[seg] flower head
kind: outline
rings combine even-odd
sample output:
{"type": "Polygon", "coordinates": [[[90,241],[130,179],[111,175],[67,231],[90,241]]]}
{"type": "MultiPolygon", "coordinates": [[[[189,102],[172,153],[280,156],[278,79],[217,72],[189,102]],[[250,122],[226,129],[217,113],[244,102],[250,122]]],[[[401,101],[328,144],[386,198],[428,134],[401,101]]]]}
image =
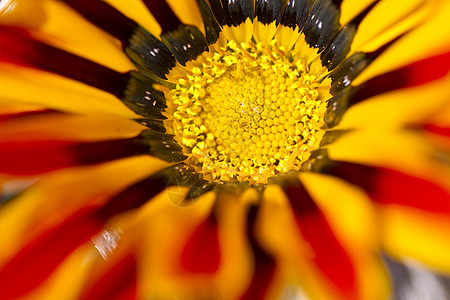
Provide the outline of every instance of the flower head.
{"type": "Polygon", "coordinates": [[[260,0],[132,0],[126,2],[91,0],[37,1],[9,0],[0,2],[0,158],[0,180],[3,198],[0,208],[0,241],[4,248],[0,254],[0,299],[289,299],[296,296],[314,299],[386,299],[398,290],[399,278],[388,264],[418,262],[434,272],[450,271],[448,232],[450,228],[449,141],[450,99],[447,91],[450,56],[447,22],[450,6],[443,0],[418,1],[260,0]]]}

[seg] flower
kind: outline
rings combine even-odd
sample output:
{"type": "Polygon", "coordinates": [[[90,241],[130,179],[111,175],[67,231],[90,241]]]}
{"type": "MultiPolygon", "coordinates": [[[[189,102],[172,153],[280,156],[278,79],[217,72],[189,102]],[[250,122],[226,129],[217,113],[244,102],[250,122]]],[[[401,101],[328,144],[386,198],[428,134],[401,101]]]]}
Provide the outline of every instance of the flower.
{"type": "Polygon", "coordinates": [[[0,299],[280,299],[303,295],[313,299],[386,299],[394,288],[382,259],[385,254],[399,261],[415,261],[438,273],[450,271],[448,232],[450,228],[449,143],[450,98],[447,91],[450,58],[447,20],[450,7],[445,1],[400,1],[278,0],[100,1],[88,0],[40,1],[9,0],[0,2],[0,83],[0,169],[3,199],[0,209],[1,250],[0,257],[0,299]]]}

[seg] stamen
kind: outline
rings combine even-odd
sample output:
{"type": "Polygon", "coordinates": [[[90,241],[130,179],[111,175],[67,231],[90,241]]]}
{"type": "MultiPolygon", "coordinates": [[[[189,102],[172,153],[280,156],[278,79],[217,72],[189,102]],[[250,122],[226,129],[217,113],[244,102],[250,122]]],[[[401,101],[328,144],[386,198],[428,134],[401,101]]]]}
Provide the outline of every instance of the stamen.
{"type": "Polygon", "coordinates": [[[242,43],[240,46],[231,41],[221,51],[206,53],[190,64],[184,69],[184,76],[180,76],[180,70],[172,70],[168,78],[176,83],[176,88],[166,92],[167,106],[166,115],[168,119],[165,123],[166,127],[184,147],[189,163],[211,181],[248,181],[252,184],[266,184],[268,179],[278,174],[300,169],[301,164],[308,159],[312,150],[317,149],[324,133],[322,129],[327,97],[322,91],[329,91],[329,80],[322,80],[323,74],[317,74],[308,69],[306,62],[297,58],[294,50],[286,54],[275,46],[275,39],[269,44],[242,43]]]}

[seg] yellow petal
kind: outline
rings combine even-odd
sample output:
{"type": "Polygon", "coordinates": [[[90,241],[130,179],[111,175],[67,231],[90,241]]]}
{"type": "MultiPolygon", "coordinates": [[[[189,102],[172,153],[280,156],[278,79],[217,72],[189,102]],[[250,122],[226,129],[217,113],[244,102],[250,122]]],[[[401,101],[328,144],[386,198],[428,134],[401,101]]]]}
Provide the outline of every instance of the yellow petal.
{"type": "Polygon", "coordinates": [[[350,108],[344,115],[342,120],[337,128],[344,129],[352,128],[359,129],[365,129],[369,128],[383,130],[387,129],[391,130],[400,129],[407,124],[417,123],[434,113],[450,101],[447,90],[450,83],[450,74],[442,79],[423,85],[415,87],[397,90],[376,96],[370,99],[359,103],[350,108]]]}
{"type": "Polygon", "coordinates": [[[129,0],[125,1],[119,0],[107,0],[104,2],[107,2],[113,6],[121,12],[128,17],[132,19],[140,25],[145,28],[154,35],[159,36],[161,29],[155,18],[151,15],[141,0],[129,0]]]}
{"type": "Polygon", "coordinates": [[[246,233],[247,209],[247,202],[254,202],[259,197],[254,190],[249,190],[239,199],[233,195],[221,198],[219,203],[218,210],[220,220],[219,235],[221,239],[222,247],[222,265],[214,281],[218,289],[222,294],[225,299],[235,299],[239,297],[249,284],[251,279],[252,273],[250,262],[252,259],[247,246],[248,240],[246,233]]]}
{"type": "Polygon", "coordinates": [[[410,259],[417,260],[433,268],[438,271],[450,272],[450,258],[448,254],[450,250],[450,241],[448,238],[450,230],[450,223],[447,215],[440,215],[421,211],[411,208],[392,205],[380,207],[382,230],[381,236],[384,247],[389,254],[398,259],[410,259]]]}
{"type": "Polygon", "coordinates": [[[2,88],[0,90],[0,104],[14,102],[18,104],[35,105],[47,108],[69,112],[84,114],[113,114],[129,118],[135,118],[139,117],[125,106],[121,101],[111,94],[105,92],[81,83],[53,74],[28,68],[22,68],[16,67],[6,64],[0,64],[0,80],[2,88]]]}
{"type": "MultiPolygon", "coordinates": [[[[135,68],[123,52],[120,42],[85,19],[61,1],[46,0],[30,1],[22,1],[17,2],[19,6],[29,6],[31,2],[35,2],[37,7],[34,10],[42,11],[45,21],[36,28],[38,30],[31,30],[31,34],[35,37],[49,44],[108,67],[120,72],[124,72],[135,68]]],[[[21,15],[21,19],[34,19],[35,15],[34,11],[28,11],[29,16],[21,15]]],[[[14,23],[11,25],[22,25],[14,23]]]]}
{"type": "Polygon", "coordinates": [[[268,24],[264,24],[258,21],[258,17],[257,16],[254,22],[254,27],[253,36],[255,39],[257,43],[262,42],[269,43],[272,39],[277,29],[276,22],[276,21],[271,22],[273,23],[268,24]]]}
{"type": "Polygon", "coordinates": [[[239,45],[243,42],[247,42],[248,41],[252,38],[253,32],[253,23],[248,17],[245,22],[242,23],[237,26],[229,26],[227,25],[222,28],[222,31],[229,41],[233,40],[234,41],[239,45]]]}
{"type": "Polygon", "coordinates": [[[424,142],[423,138],[412,132],[401,131],[397,132],[393,131],[386,132],[374,130],[367,130],[365,131],[348,133],[329,146],[328,151],[330,159],[352,162],[368,165],[386,167],[401,171],[408,174],[415,175],[419,177],[427,178],[444,186],[450,186],[450,184],[447,179],[450,175],[448,168],[440,163],[433,159],[434,149],[432,146],[424,142]]]}
{"type": "Polygon", "coordinates": [[[167,1],[174,12],[180,19],[184,24],[193,25],[195,26],[203,32],[204,28],[203,23],[200,12],[198,8],[197,0],[169,0],[167,1]]]}
{"type": "Polygon", "coordinates": [[[343,25],[348,23],[349,22],[361,12],[365,8],[373,2],[375,1],[373,0],[345,0],[342,2],[341,9],[340,24],[343,25]]]}
{"type": "Polygon", "coordinates": [[[38,27],[44,23],[45,19],[45,14],[40,4],[40,1],[14,0],[5,0],[0,2],[0,23],[5,24],[13,24],[18,26],[33,27],[38,27]]]}
{"type": "MultiPolygon", "coordinates": [[[[419,10],[417,14],[411,14],[409,17],[413,19],[426,21],[426,22],[396,43],[377,59],[352,83],[356,85],[372,77],[401,67],[411,63],[434,55],[443,53],[448,51],[450,47],[450,43],[448,37],[450,34],[450,28],[447,24],[450,17],[450,2],[446,1],[424,1],[424,7],[419,10]]],[[[421,0],[407,1],[388,0],[380,2],[380,7],[376,13],[370,14],[362,24],[355,38],[353,49],[358,50],[372,51],[395,35],[395,31],[389,31],[391,35],[383,35],[385,41],[378,40],[361,48],[359,38],[373,40],[370,30],[384,30],[383,25],[379,22],[391,22],[386,18],[394,14],[405,14],[405,6],[409,7],[416,5],[421,0]]],[[[397,32],[403,28],[408,27],[407,24],[400,23],[397,32]]],[[[414,24],[414,20],[409,22],[414,24]]]]}
{"type": "Polygon", "coordinates": [[[2,133],[1,140],[16,140],[37,139],[40,137],[47,139],[68,140],[93,141],[104,140],[119,138],[130,138],[136,136],[145,128],[136,122],[119,117],[107,115],[91,116],[87,116],[60,114],[51,114],[49,115],[42,115],[32,116],[22,120],[13,120],[4,124],[0,124],[0,129],[2,133]]]}
{"type": "Polygon", "coordinates": [[[18,104],[14,102],[9,103],[5,101],[0,104],[0,115],[15,114],[27,112],[31,112],[44,110],[45,108],[36,105],[18,104]]]}

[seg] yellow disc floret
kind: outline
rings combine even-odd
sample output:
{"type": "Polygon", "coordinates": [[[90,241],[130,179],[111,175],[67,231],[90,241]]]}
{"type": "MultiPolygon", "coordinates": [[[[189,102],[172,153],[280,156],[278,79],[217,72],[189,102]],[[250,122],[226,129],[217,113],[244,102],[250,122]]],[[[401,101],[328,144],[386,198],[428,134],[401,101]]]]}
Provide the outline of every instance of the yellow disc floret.
{"type": "Polygon", "coordinates": [[[248,181],[252,184],[265,184],[270,177],[293,170],[298,170],[303,162],[308,158],[311,150],[317,149],[323,134],[323,116],[328,98],[323,96],[321,91],[330,89],[319,81],[322,74],[311,74],[304,60],[296,59],[294,52],[285,53],[272,43],[268,45],[247,43],[239,46],[230,41],[226,46],[217,51],[203,55],[184,69],[172,73],[172,79],[177,86],[166,93],[168,104],[166,125],[184,147],[190,163],[210,181],[248,181]]]}

